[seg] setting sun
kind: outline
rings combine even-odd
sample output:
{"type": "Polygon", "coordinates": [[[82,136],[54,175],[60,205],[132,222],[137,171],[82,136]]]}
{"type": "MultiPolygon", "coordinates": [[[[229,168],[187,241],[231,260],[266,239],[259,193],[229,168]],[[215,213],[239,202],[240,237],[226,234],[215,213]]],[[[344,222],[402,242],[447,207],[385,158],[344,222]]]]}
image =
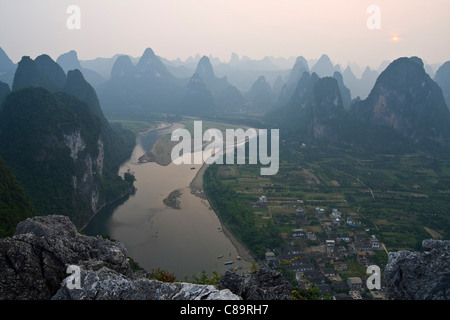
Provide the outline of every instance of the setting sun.
{"type": "Polygon", "coordinates": [[[390,42],[400,42],[401,40],[402,39],[398,36],[393,36],[390,38],[390,42]]]}

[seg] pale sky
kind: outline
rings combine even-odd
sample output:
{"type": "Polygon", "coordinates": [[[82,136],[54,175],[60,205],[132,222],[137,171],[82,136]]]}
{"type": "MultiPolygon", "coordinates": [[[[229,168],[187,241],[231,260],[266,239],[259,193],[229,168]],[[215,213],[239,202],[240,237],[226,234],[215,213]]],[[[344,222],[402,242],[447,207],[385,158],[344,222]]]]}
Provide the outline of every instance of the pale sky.
{"type": "Polygon", "coordinates": [[[81,60],[112,56],[117,53],[139,57],[147,47],[151,47],[157,55],[170,59],[179,58],[183,60],[198,53],[202,55],[212,55],[225,61],[229,60],[232,52],[258,59],[271,55],[277,57],[303,56],[307,59],[316,59],[326,52],[333,62],[345,66],[350,62],[377,67],[383,60],[391,60],[403,56],[418,56],[428,63],[440,63],[450,60],[450,0],[224,0],[0,0],[0,45],[14,62],[18,62],[22,56],[28,55],[33,58],[45,52],[55,59],[61,54],[76,49],[81,60]],[[69,30],[66,23],[70,15],[66,11],[69,5],[77,5],[80,9],[80,30],[69,30]],[[367,21],[372,15],[366,11],[370,5],[376,5],[380,10],[380,29],[368,30],[367,21]]]}

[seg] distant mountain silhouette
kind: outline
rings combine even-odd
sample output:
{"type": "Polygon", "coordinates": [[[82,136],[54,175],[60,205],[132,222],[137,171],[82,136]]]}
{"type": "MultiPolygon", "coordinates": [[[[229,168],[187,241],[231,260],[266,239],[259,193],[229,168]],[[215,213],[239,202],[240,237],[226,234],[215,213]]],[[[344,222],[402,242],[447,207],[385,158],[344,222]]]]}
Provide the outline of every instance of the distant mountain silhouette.
{"type": "Polygon", "coordinates": [[[425,71],[422,59],[415,57],[409,58],[400,58],[392,62],[382,73],[378,78],[374,87],[366,99],[354,104],[351,111],[352,118],[361,123],[367,133],[366,137],[379,135],[381,131],[392,133],[390,140],[395,140],[395,135],[407,141],[415,144],[446,143],[450,138],[450,113],[447,107],[441,90],[425,71]]]}
{"type": "Polygon", "coordinates": [[[319,77],[332,76],[336,70],[335,66],[332,63],[328,55],[324,54],[323,54],[311,69],[311,73],[312,72],[316,73],[319,77]]]}
{"type": "Polygon", "coordinates": [[[189,115],[195,115],[212,113],[216,108],[215,102],[213,97],[211,93],[202,79],[198,73],[194,73],[189,82],[187,86],[187,90],[185,94],[182,99],[182,103],[184,104],[184,114],[189,115]]]}
{"type": "Polygon", "coordinates": [[[117,79],[122,78],[130,79],[133,77],[134,73],[134,66],[129,56],[125,55],[121,55],[119,56],[118,56],[112,67],[110,77],[113,78],[117,79]]]}
{"type": "Polygon", "coordinates": [[[346,85],[351,91],[351,98],[354,99],[358,97],[361,99],[365,99],[368,95],[373,87],[378,76],[378,72],[367,67],[366,67],[361,76],[361,78],[357,78],[352,71],[351,67],[347,65],[347,68],[342,72],[343,80],[346,85]]]}
{"type": "Polygon", "coordinates": [[[274,95],[271,87],[266,81],[264,76],[260,76],[254,83],[249,91],[245,95],[245,97],[248,101],[248,107],[252,109],[260,112],[267,111],[273,108],[274,104],[274,95]]]}
{"type": "Polygon", "coordinates": [[[82,67],[78,59],[77,51],[72,50],[59,56],[56,61],[63,69],[66,73],[70,70],[74,70],[77,69],[83,73],[83,75],[90,84],[95,87],[104,82],[106,80],[96,72],[92,70],[88,69],[82,67]]]}
{"type": "Polygon", "coordinates": [[[351,105],[351,92],[349,88],[344,84],[344,81],[342,76],[340,72],[336,71],[335,71],[333,75],[333,76],[337,81],[342,99],[343,105],[346,110],[349,110],[351,105]]]}
{"type": "Polygon", "coordinates": [[[29,56],[24,56],[20,61],[16,70],[12,87],[12,91],[16,91],[28,87],[42,87],[53,92],[58,91],[65,82],[65,74],[61,67],[48,56],[41,56],[33,60],[29,56]],[[60,79],[61,75],[61,71],[63,76],[62,82],[54,82],[55,79],[60,79]]]}
{"type": "MultiPolygon", "coordinates": [[[[336,71],[333,78],[327,77],[320,78],[317,74],[304,72],[289,102],[266,115],[265,121],[270,127],[283,128],[282,132],[287,135],[304,139],[317,139],[328,142],[332,141],[350,145],[357,144],[383,152],[388,150],[398,152],[419,147],[432,148],[448,145],[450,141],[450,112],[445,102],[441,89],[425,71],[423,61],[415,56],[410,58],[400,58],[389,64],[376,80],[375,84],[366,99],[354,99],[348,112],[343,106],[349,102],[349,92],[342,85],[342,76],[336,71]]],[[[375,75],[373,71],[367,69],[367,74],[375,75]]],[[[443,76],[445,68],[438,72],[443,76]]]]}
{"type": "Polygon", "coordinates": [[[203,56],[198,63],[197,68],[195,72],[202,80],[205,83],[209,90],[215,94],[223,90],[230,85],[225,77],[221,78],[216,78],[213,68],[209,59],[207,56],[203,56]]]}
{"type": "Polygon", "coordinates": [[[144,117],[149,118],[152,112],[175,113],[180,113],[180,105],[179,103],[183,93],[183,88],[189,83],[189,79],[178,79],[172,75],[151,48],[147,48],[139,59],[136,65],[133,65],[130,57],[124,55],[117,58],[111,70],[111,78],[96,88],[103,109],[106,115],[112,117],[118,117],[124,119],[131,118],[135,119],[144,117]]]}
{"type": "Polygon", "coordinates": [[[215,74],[211,63],[209,57],[203,56],[198,63],[195,74],[193,74],[198,76],[206,86],[215,100],[215,104],[218,108],[216,111],[220,113],[228,111],[234,109],[239,109],[244,104],[244,99],[240,91],[235,87],[228,82],[226,77],[218,78],[215,74]]]}
{"type": "Polygon", "coordinates": [[[123,56],[123,54],[115,54],[115,55],[109,58],[105,58],[99,57],[94,59],[86,60],[79,60],[80,65],[84,69],[88,69],[94,71],[102,77],[105,81],[109,79],[111,76],[111,71],[114,64],[116,60],[119,56],[123,56]]]}
{"type": "Polygon", "coordinates": [[[301,137],[305,139],[314,139],[337,140],[341,129],[345,121],[345,111],[343,106],[337,79],[330,77],[321,78],[315,73],[304,72],[297,85],[296,89],[289,102],[284,106],[268,113],[265,118],[267,123],[276,128],[282,128],[285,135],[293,137],[301,137]]]}
{"type": "Polygon", "coordinates": [[[297,57],[297,58],[295,63],[288,75],[286,83],[282,86],[278,100],[278,104],[281,105],[287,103],[296,89],[298,83],[302,76],[304,72],[309,72],[308,64],[305,58],[301,56],[297,57]]]}
{"type": "Polygon", "coordinates": [[[12,86],[15,71],[17,67],[17,65],[13,63],[4,50],[0,47],[0,81],[2,81],[8,84],[8,85],[12,86]]]}
{"type": "Polygon", "coordinates": [[[450,61],[446,61],[436,72],[436,76],[435,74],[434,80],[440,87],[442,90],[444,98],[446,102],[448,108],[450,109],[450,61]]]}

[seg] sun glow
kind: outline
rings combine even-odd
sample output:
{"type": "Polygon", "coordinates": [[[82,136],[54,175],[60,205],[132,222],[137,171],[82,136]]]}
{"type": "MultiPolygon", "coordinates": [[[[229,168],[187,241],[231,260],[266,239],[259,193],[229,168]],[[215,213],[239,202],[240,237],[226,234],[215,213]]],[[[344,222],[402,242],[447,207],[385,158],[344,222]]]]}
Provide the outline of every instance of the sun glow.
{"type": "Polygon", "coordinates": [[[392,37],[391,37],[390,41],[395,43],[396,42],[400,42],[401,40],[402,39],[398,36],[394,36],[392,37]]]}

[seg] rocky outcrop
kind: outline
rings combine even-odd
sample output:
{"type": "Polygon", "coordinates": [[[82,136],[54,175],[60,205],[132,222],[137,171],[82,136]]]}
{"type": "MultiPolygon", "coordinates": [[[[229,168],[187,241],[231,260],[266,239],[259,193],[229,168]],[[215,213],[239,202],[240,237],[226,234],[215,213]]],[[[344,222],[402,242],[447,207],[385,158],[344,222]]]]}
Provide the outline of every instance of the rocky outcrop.
{"type": "Polygon", "coordinates": [[[389,253],[389,261],[385,269],[385,275],[386,295],[388,299],[395,300],[446,300],[450,299],[450,241],[432,240],[424,240],[422,244],[424,252],[416,252],[402,251],[389,253]]]}
{"type": "Polygon", "coordinates": [[[0,239],[0,299],[30,299],[34,300],[49,299],[60,289],[62,280],[67,277],[66,270],[69,265],[76,265],[86,270],[95,270],[105,267],[126,277],[132,277],[132,271],[127,259],[125,246],[119,242],[114,242],[98,237],[90,237],[79,234],[70,220],[65,216],[45,216],[31,218],[20,222],[13,237],[0,239]]]}
{"type": "Polygon", "coordinates": [[[19,224],[13,237],[0,239],[0,300],[76,300],[80,299],[105,300],[140,300],[144,299],[153,300],[167,300],[171,299],[188,300],[237,300],[242,299],[227,289],[222,290],[212,285],[200,285],[188,283],[166,283],[145,278],[144,274],[139,277],[133,273],[127,258],[127,250],[123,244],[98,237],[90,237],[79,234],[74,226],[66,216],[51,215],[31,218],[23,221],[19,224]],[[79,288],[66,284],[74,279],[67,272],[69,266],[75,266],[79,268],[79,288]]]}
{"type": "Polygon", "coordinates": [[[291,293],[294,288],[292,286],[281,274],[275,271],[266,269],[261,269],[247,276],[241,276],[235,273],[228,271],[222,276],[217,285],[219,289],[228,289],[235,294],[242,297],[245,300],[291,300],[291,293]]]}
{"type": "Polygon", "coordinates": [[[67,285],[68,277],[63,281],[61,288],[52,299],[55,300],[240,300],[240,297],[234,294],[229,290],[220,290],[211,285],[202,285],[187,283],[170,283],[142,278],[133,280],[119,273],[104,267],[99,270],[80,271],[81,289],[71,289],[67,285]]]}

